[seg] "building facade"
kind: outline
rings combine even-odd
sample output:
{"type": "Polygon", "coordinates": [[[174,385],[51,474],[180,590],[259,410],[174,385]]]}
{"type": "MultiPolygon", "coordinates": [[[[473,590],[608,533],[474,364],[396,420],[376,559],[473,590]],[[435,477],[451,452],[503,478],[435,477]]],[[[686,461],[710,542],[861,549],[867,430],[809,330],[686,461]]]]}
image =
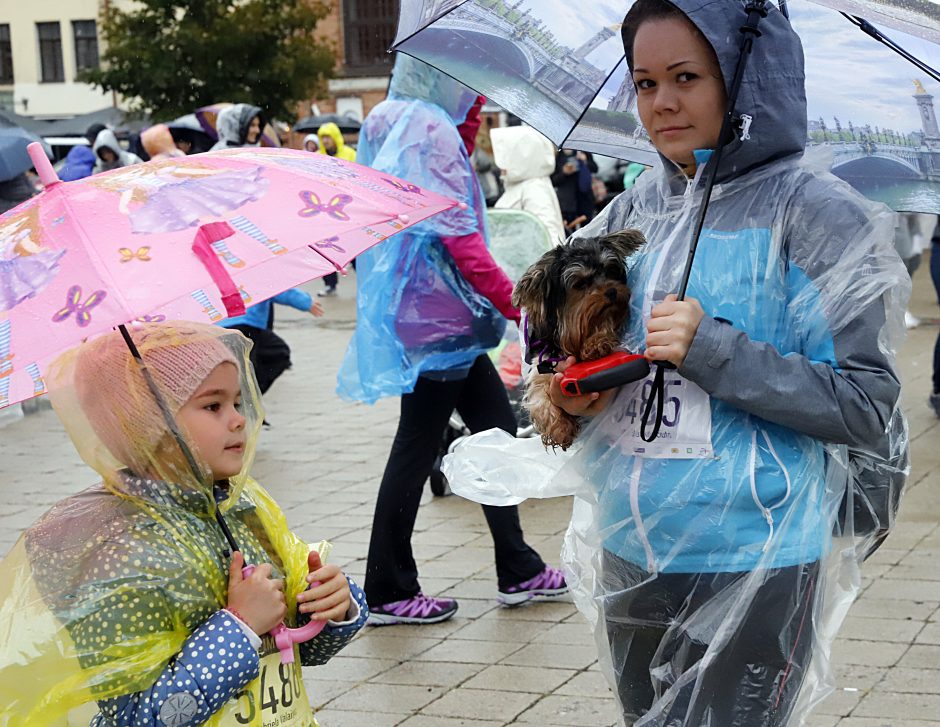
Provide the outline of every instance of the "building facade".
{"type": "Polygon", "coordinates": [[[314,106],[319,113],[331,113],[350,114],[361,121],[376,104],[385,99],[392,65],[392,56],[386,52],[394,39],[398,18],[399,0],[330,0],[333,9],[329,17],[318,25],[318,34],[324,41],[332,44],[336,53],[337,63],[326,94],[322,97],[310,99],[309,106],[297,110],[299,116],[308,115],[314,106]]]}
{"type": "MultiPolygon", "coordinates": [[[[102,5],[109,0],[44,0],[37,2],[2,0],[0,4],[0,107],[37,118],[64,118],[93,111],[115,104],[111,94],[75,79],[83,68],[98,68],[100,43],[98,31],[98,18],[102,5]]],[[[110,0],[115,3],[130,0],[110,0]]]]}

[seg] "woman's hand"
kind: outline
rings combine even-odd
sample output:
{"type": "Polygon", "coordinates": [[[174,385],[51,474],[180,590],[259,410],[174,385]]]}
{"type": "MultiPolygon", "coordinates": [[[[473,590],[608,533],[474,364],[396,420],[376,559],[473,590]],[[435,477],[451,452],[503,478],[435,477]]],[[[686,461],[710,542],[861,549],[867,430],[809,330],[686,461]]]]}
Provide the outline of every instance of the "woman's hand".
{"type": "Polygon", "coordinates": [[[616,389],[576,396],[567,396],[562,393],[561,386],[564,371],[577,362],[574,357],[569,356],[563,361],[557,364],[555,373],[552,378],[549,393],[551,402],[572,416],[594,416],[604,411],[616,394],[616,389]]]}
{"type": "Polygon", "coordinates": [[[316,317],[320,317],[324,315],[324,309],[322,305],[318,301],[314,301],[308,311],[312,316],[316,317]]]}
{"type": "Polygon", "coordinates": [[[302,613],[309,613],[312,621],[343,621],[350,607],[351,597],[348,581],[338,566],[330,564],[324,566],[317,551],[311,551],[308,557],[308,570],[307,582],[320,584],[310,588],[297,596],[298,610],[302,613]]]}
{"type": "Polygon", "coordinates": [[[247,578],[243,578],[242,573],[244,559],[241,553],[236,551],[233,555],[230,566],[227,607],[234,612],[259,636],[267,633],[285,618],[284,580],[270,578],[272,566],[267,563],[258,565],[247,578]]]}
{"type": "Polygon", "coordinates": [[[693,341],[699,325],[705,314],[699,302],[693,298],[687,298],[683,301],[678,301],[676,294],[670,294],[659,304],[652,308],[651,317],[648,322],[645,357],[650,361],[668,361],[677,367],[681,367],[693,341]]]}

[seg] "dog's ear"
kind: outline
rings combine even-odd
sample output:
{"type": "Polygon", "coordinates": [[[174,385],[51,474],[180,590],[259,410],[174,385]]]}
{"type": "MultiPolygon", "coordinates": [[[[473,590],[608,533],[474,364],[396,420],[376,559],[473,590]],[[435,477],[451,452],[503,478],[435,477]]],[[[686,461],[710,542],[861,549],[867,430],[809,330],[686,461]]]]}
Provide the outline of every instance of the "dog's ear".
{"type": "Polygon", "coordinates": [[[547,252],[528,268],[516,284],[513,290],[511,301],[515,307],[531,310],[544,305],[547,296],[549,279],[548,278],[550,268],[555,256],[555,249],[547,252]]]}
{"type": "Polygon", "coordinates": [[[646,241],[644,235],[639,230],[627,228],[598,238],[598,243],[603,246],[611,250],[621,259],[625,259],[638,250],[646,241]]]}

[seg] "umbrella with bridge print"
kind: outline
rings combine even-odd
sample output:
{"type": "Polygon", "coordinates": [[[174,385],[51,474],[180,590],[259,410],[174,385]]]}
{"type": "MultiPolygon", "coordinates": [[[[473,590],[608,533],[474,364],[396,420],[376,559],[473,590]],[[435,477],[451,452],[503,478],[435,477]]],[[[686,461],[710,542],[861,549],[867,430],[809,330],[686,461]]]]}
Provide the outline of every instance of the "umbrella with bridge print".
{"type": "MultiPolygon", "coordinates": [[[[402,0],[398,31],[393,47],[439,68],[526,121],[558,145],[649,164],[659,159],[638,121],[633,84],[626,67],[619,29],[630,2],[612,0],[575,6],[559,0],[402,0]]],[[[935,71],[940,62],[940,4],[927,0],[914,5],[897,0],[792,0],[786,5],[792,24],[802,37],[806,58],[806,84],[809,123],[807,152],[869,197],[902,211],[940,213],[940,138],[934,97],[940,95],[940,80],[935,71]],[[859,20],[841,14],[829,6],[852,10],[888,30],[889,39],[922,62],[919,67],[858,30],[859,20]]]]}

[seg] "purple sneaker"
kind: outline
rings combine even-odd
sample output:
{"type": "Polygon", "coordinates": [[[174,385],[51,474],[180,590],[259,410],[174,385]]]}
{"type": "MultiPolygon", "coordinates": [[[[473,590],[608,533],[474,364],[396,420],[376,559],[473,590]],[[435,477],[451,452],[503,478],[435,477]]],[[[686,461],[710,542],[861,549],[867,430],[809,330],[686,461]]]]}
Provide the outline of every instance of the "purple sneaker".
{"type": "Polygon", "coordinates": [[[374,607],[370,607],[370,613],[367,624],[377,626],[395,624],[431,624],[441,622],[448,619],[454,615],[458,608],[457,601],[450,599],[429,597],[420,592],[411,598],[374,607]]]}
{"type": "Polygon", "coordinates": [[[534,577],[516,585],[498,592],[498,601],[505,606],[514,606],[519,605],[537,597],[546,598],[554,598],[568,593],[568,587],[563,574],[561,570],[546,566],[544,570],[534,577]]]}

